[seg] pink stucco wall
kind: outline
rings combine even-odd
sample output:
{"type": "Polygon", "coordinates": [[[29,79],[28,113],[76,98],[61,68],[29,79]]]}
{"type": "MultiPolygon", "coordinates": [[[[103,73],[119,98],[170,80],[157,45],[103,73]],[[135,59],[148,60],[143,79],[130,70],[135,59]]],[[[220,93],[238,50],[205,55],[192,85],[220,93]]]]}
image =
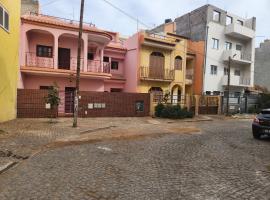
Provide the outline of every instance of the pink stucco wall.
{"type": "Polygon", "coordinates": [[[125,74],[126,82],[124,90],[126,92],[137,92],[138,71],[139,59],[139,34],[137,33],[124,42],[126,43],[124,44],[127,49],[127,51],[124,64],[125,66],[125,74]]]}

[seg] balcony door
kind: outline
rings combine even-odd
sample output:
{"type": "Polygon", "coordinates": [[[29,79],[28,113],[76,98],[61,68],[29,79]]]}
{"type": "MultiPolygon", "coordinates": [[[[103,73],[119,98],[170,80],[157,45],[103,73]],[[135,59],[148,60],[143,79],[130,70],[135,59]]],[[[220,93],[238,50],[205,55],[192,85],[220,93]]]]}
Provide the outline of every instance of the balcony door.
{"type": "Polygon", "coordinates": [[[149,78],[163,79],[164,77],[164,72],[165,58],[163,54],[159,52],[154,52],[150,55],[149,72],[149,78]]]}
{"type": "Polygon", "coordinates": [[[70,49],[64,48],[58,48],[58,68],[61,69],[70,70],[70,49]]]}

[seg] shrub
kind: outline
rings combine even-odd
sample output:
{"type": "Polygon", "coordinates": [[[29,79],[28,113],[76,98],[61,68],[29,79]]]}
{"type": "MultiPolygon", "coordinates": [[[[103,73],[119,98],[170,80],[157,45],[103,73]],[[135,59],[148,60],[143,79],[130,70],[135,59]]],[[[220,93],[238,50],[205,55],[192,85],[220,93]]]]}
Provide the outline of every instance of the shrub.
{"type": "Polygon", "coordinates": [[[183,108],[183,110],[180,105],[168,105],[158,104],[155,108],[155,115],[158,117],[174,119],[178,119],[191,118],[194,116],[193,113],[188,111],[187,108],[183,108]]]}

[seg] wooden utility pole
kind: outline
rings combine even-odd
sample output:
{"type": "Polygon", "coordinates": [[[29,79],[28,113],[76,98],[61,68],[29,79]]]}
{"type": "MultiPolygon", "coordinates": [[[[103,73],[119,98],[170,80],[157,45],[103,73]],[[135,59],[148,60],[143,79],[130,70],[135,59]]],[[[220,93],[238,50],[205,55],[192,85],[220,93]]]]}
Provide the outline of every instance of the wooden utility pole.
{"type": "Polygon", "coordinates": [[[81,57],[81,47],[82,41],[81,43],[82,37],[83,22],[84,4],[84,0],[81,0],[80,16],[79,31],[78,45],[77,58],[77,63],[76,80],[76,88],[75,92],[74,109],[74,114],[73,127],[77,127],[78,110],[79,106],[79,91],[80,79],[80,75],[81,57]]]}
{"type": "Polygon", "coordinates": [[[228,117],[229,113],[229,106],[230,92],[230,78],[231,64],[231,56],[229,56],[228,70],[228,74],[227,87],[227,93],[228,91],[227,95],[226,114],[228,117]]]}

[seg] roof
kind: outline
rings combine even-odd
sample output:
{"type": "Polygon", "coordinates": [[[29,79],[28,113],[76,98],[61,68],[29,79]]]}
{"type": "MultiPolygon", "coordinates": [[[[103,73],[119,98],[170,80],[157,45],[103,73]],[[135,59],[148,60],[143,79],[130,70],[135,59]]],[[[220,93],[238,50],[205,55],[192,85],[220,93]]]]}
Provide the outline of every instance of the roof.
{"type": "MultiPolygon", "coordinates": [[[[40,23],[58,27],[74,29],[79,29],[79,23],[78,21],[62,18],[51,16],[39,14],[31,13],[32,14],[28,14],[21,16],[22,21],[24,21],[36,23],[40,23]]],[[[83,31],[88,32],[94,32],[99,33],[111,38],[112,40],[112,36],[106,31],[101,30],[95,27],[95,25],[91,23],[84,23],[83,26],[83,31]]]]}

